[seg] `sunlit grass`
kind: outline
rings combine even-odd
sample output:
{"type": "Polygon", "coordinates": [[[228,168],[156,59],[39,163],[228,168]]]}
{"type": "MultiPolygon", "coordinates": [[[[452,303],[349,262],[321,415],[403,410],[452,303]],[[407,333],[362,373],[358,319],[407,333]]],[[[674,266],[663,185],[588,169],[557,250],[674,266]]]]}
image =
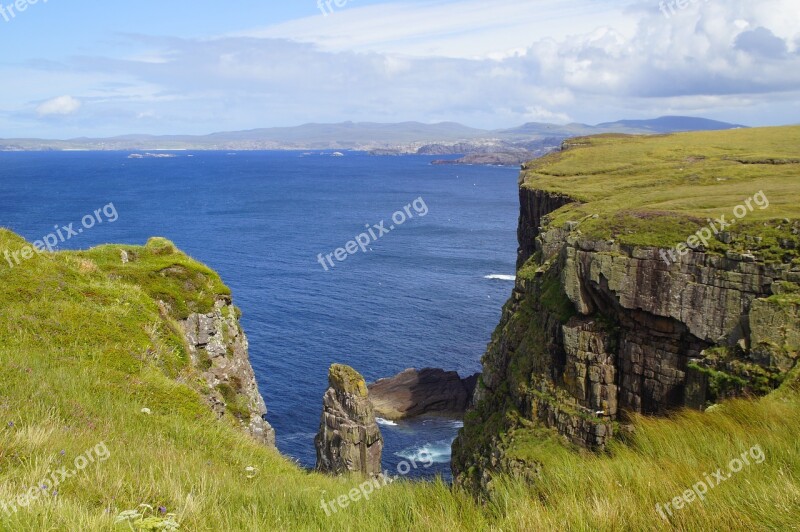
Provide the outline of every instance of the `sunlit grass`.
{"type": "MultiPolygon", "coordinates": [[[[557,225],[569,220],[584,221],[580,228],[584,234],[601,239],[615,238],[621,243],[670,247],[682,242],[699,228],[707,225],[707,219],[725,215],[730,221],[733,209],[762,191],[769,201],[767,209],[757,205],[731,231],[755,233],[764,232],[763,222],[770,222],[773,227],[763,246],[774,245],[780,238],[793,237],[790,226],[779,228],[784,219],[797,220],[800,216],[800,127],[779,127],[652,136],[604,135],[567,141],[572,148],[529,163],[521,179],[524,187],[565,194],[582,203],[568,206],[556,212],[552,218],[557,225]]],[[[718,250],[726,249],[720,242],[718,250]]]]}

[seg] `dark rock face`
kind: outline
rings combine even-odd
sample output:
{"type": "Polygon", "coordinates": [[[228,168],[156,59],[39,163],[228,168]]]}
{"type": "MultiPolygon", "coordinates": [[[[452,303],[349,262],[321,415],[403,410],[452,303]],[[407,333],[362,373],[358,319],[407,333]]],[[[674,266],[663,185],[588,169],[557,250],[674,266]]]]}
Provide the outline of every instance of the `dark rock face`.
{"type": "Polygon", "coordinates": [[[520,201],[521,213],[518,228],[518,240],[519,244],[517,264],[517,269],[520,269],[535,251],[535,242],[545,216],[574,201],[573,199],[563,195],[550,193],[542,191],[520,189],[520,201]]]}
{"type": "Polygon", "coordinates": [[[428,413],[459,416],[465,412],[471,400],[478,378],[477,374],[462,380],[456,372],[448,372],[441,369],[426,368],[421,370],[408,369],[393,377],[380,380],[369,386],[370,399],[377,413],[386,419],[399,419],[418,416],[428,413]]]}
{"type": "Polygon", "coordinates": [[[376,421],[367,386],[362,376],[353,369],[347,366],[334,364],[329,371],[329,388],[325,393],[323,399],[323,412],[320,425],[320,430],[315,439],[317,455],[317,470],[333,474],[344,474],[350,472],[359,472],[368,477],[376,476],[381,473],[381,463],[383,444],[383,439],[376,421]]]}

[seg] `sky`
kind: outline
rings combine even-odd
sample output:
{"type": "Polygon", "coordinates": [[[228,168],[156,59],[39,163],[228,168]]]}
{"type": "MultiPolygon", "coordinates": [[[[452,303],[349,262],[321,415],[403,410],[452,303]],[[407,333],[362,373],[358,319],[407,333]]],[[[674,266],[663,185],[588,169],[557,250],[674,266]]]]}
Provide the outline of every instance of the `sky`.
{"type": "Polygon", "coordinates": [[[454,121],[486,129],[513,127],[528,122],[591,123],[679,114],[706,117],[750,126],[800,124],[800,7],[797,0],[335,0],[186,0],[118,2],[79,0],[9,0],[0,0],[0,138],[66,138],[110,136],[130,133],[193,134],[341,121],[426,122],[454,121]]]}

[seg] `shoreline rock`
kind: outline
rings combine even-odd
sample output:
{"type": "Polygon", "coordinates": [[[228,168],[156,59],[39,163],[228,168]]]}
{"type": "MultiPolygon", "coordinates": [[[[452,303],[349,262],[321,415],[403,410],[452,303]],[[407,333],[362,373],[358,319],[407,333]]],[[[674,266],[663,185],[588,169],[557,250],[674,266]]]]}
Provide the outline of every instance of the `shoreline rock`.
{"type": "Polygon", "coordinates": [[[479,373],[463,379],[455,372],[432,368],[425,368],[421,370],[408,369],[390,378],[380,379],[369,386],[370,399],[376,412],[383,418],[394,420],[420,416],[426,414],[437,414],[461,417],[471,403],[479,373]]]}

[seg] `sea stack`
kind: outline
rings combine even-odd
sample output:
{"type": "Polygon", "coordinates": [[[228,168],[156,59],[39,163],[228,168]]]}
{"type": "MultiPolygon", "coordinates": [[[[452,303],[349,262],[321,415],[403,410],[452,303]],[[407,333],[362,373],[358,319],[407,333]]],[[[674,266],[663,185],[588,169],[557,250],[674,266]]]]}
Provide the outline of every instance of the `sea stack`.
{"type": "Polygon", "coordinates": [[[319,432],[315,439],[317,455],[316,470],[338,475],[350,472],[359,472],[368,477],[375,476],[381,472],[381,461],[383,445],[383,439],[376,421],[365,380],[357,371],[345,365],[333,364],[329,371],[329,387],[323,397],[323,410],[319,432]]]}

